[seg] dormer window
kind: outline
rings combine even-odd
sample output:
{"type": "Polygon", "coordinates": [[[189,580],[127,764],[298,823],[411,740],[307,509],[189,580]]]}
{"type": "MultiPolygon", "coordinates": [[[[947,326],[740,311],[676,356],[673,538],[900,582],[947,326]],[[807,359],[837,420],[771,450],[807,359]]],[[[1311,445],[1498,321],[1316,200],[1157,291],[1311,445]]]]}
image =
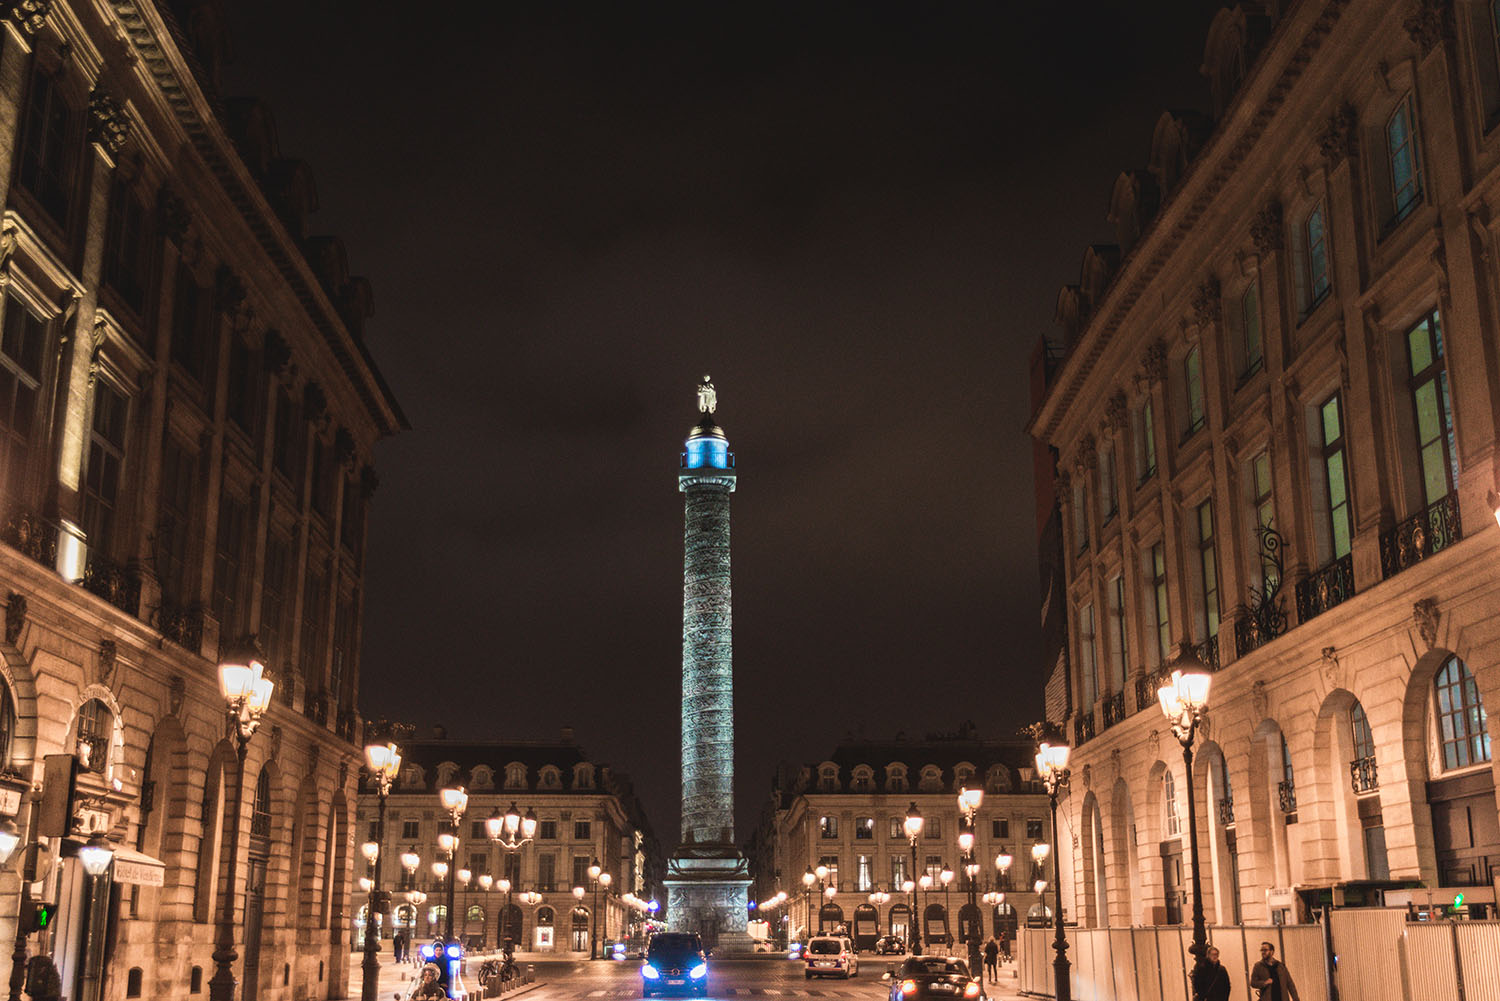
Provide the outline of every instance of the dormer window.
{"type": "Polygon", "coordinates": [[[987,772],[985,786],[988,793],[1002,793],[1011,791],[1011,778],[1005,765],[997,764],[991,766],[987,772]]]}
{"type": "Polygon", "coordinates": [[[527,766],[520,762],[510,762],[505,769],[505,788],[514,790],[527,788],[527,766]]]}
{"type": "Polygon", "coordinates": [[[437,766],[436,779],[436,784],[439,789],[447,788],[453,785],[459,769],[457,764],[451,761],[444,761],[437,766]]]}
{"type": "Polygon", "coordinates": [[[471,790],[494,789],[494,771],[489,765],[479,764],[472,768],[468,785],[471,790]]]}
{"type": "Polygon", "coordinates": [[[866,765],[859,765],[853,771],[851,786],[851,790],[857,792],[870,792],[874,791],[873,769],[866,765]]]}
{"type": "Polygon", "coordinates": [[[573,771],[573,788],[578,789],[592,789],[594,785],[594,768],[592,764],[587,762],[580,762],[575,765],[573,771]]]}
{"type": "Polygon", "coordinates": [[[919,790],[923,792],[942,792],[942,769],[935,765],[930,764],[922,768],[919,784],[919,790]]]}
{"type": "Polygon", "coordinates": [[[838,766],[831,763],[825,763],[819,767],[818,787],[819,791],[830,792],[838,790],[838,766]]]}
{"type": "Polygon", "coordinates": [[[562,789],[560,769],[553,765],[545,765],[540,770],[538,788],[550,790],[562,789]]]}
{"type": "Polygon", "coordinates": [[[907,771],[905,764],[894,763],[887,766],[886,791],[891,792],[906,792],[908,788],[907,771]]]}

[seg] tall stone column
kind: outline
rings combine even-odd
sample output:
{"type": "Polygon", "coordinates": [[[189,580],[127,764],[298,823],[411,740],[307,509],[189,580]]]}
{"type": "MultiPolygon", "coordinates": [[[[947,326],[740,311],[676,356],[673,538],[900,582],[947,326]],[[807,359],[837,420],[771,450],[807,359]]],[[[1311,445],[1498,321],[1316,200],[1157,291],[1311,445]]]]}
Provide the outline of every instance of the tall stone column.
{"type": "Polygon", "coordinates": [[[684,443],[678,479],[685,507],[681,735],[682,797],[681,842],[668,864],[668,925],[672,930],[700,932],[706,944],[727,951],[748,950],[747,919],[748,864],[734,845],[733,800],[734,746],[729,498],[736,486],[734,458],[725,435],[713,416],[717,405],[715,389],[706,375],[698,390],[699,419],[684,443]]]}

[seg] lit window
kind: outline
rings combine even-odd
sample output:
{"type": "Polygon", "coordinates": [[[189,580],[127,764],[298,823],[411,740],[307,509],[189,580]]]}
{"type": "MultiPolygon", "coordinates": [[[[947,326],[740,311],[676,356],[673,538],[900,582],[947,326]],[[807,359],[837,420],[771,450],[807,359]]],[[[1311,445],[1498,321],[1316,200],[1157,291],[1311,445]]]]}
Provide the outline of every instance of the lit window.
{"type": "Polygon", "coordinates": [[[1164,814],[1164,838],[1181,837],[1181,824],[1176,795],[1175,780],[1170,769],[1163,771],[1162,790],[1164,814]]]}
{"type": "Polygon", "coordinates": [[[1097,695],[1096,679],[1094,614],[1092,604],[1081,606],[1079,616],[1079,660],[1080,702],[1084,711],[1091,711],[1097,695]]]}
{"type": "Polygon", "coordinates": [[[1206,627],[1205,638],[1217,635],[1220,615],[1213,521],[1213,508],[1211,498],[1197,507],[1198,541],[1203,609],[1203,616],[1199,623],[1206,627]]]}
{"type": "Polygon", "coordinates": [[[1302,235],[1304,297],[1303,313],[1310,312],[1327,294],[1330,288],[1328,260],[1327,235],[1325,229],[1323,207],[1320,202],[1309,212],[1304,221],[1302,235]]]}
{"type": "Polygon", "coordinates": [[[1375,754],[1373,736],[1364,709],[1357,700],[1352,707],[1350,715],[1352,743],[1356,759],[1371,757],[1375,754]]]}
{"type": "Polygon", "coordinates": [[[1183,437],[1190,436],[1205,426],[1205,416],[1201,364],[1201,352],[1199,346],[1195,345],[1189,349],[1184,359],[1184,380],[1187,423],[1183,437]]]}
{"type": "Polygon", "coordinates": [[[1443,341],[1437,312],[1431,312],[1407,333],[1407,351],[1411,374],[1411,391],[1414,409],[1415,430],[1423,480],[1424,500],[1428,506],[1452,493],[1457,479],[1456,451],[1444,357],[1443,341]]]}
{"type": "Polygon", "coordinates": [[[838,836],[838,828],[837,817],[831,816],[822,816],[819,823],[820,837],[824,839],[836,839],[838,836]]]}
{"type": "Polygon", "coordinates": [[[1340,559],[1350,553],[1352,531],[1350,510],[1348,473],[1345,455],[1341,393],[1336,392],[1320,406],[1320,422],[1322,438],[1322,456],[1326,486],[1326,514],[1329,528],[1332,559],[1340,559]]]}
{"type": "Polygon", "coordinates": [[[1386,125],[1386,143],[1391,189],[1390,193],[1393,221],[1403,219],[1420,200],[1422,191],[1421,176],[1414,130],[1410,95],[1395,108],[1386,125]]]}
{"type": "Polygon", "coordinates": [[[1452,655],[1437,674],[1435,681],[1439,730],[1445,769],[1454,769],[1491,760],[1491,743],[1487,728],[1487,716],[1474,679],[1464,662],[1452,655]]]}

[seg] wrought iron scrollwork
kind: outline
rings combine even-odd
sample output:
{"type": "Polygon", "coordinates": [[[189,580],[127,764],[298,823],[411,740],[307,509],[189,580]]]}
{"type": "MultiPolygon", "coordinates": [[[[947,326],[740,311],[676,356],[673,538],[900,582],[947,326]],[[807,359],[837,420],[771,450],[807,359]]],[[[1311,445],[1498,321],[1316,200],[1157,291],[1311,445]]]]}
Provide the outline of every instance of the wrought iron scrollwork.
{"type": "Polygon", "coordinates": [[[1422,510],[1402,521],[1381,536],[1380,545],[1383,578],[1388,578],[1460,540],[1463,535],[1456,492],[1450,492],[1422,510]]]}
{"type": "Polygon", "coordinates": [[[1286,632],[1288,625],[1282,588],[1284,577],[1283,536],[1269,525],[1260,525],[1257,531],[1263,586],[1249,586],[1250,603],[1245,616],[1235,622],[1236,652],[1242,656],[1286,632]]]}

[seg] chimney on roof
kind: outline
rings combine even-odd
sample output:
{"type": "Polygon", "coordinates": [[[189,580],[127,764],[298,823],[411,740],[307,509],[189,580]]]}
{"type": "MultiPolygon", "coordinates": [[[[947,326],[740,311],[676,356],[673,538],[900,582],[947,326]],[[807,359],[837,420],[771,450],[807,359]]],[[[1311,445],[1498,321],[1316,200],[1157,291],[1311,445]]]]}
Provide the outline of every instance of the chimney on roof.
{"type": "Polygon", "coordinates": [[[447,739],[447,734],[446,727],[440,724],[434,724],[432,728],[432,733],[433,739],[439,740],[443,740],[447,739]]]}
{"type": "Polygon", "coordinates": [[[573,727],[564,725],[561,729],[561,738],[564,743],[573,743],[575,740],[575,732],[573,727]]]}

